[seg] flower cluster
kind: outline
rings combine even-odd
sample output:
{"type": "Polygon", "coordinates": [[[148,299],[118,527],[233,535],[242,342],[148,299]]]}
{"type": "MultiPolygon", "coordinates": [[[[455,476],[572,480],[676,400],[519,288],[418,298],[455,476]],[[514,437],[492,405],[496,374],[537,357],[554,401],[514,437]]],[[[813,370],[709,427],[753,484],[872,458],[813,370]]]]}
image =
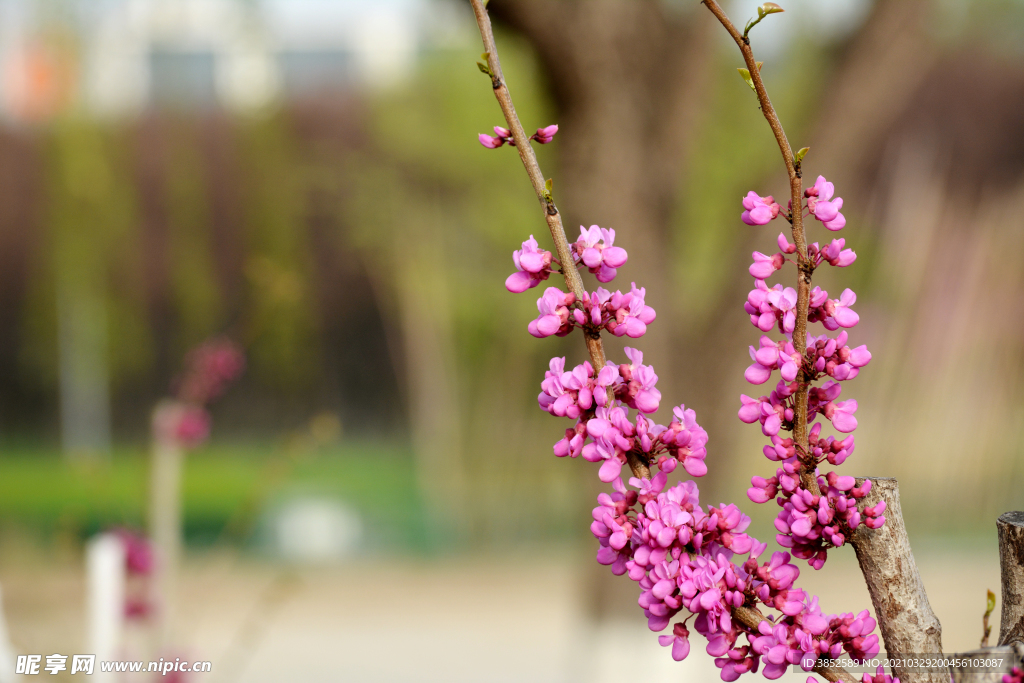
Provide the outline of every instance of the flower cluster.
{"type": "MultiPolygon", "coordinates": [[[[763,332],[768,332],[776,328],[783,334],[792,335],[795,329],[798,296],[795,289],[778,284],[770,289],[763,279],[755,279],[755,287],[748,294],[744,309],[749,316],[752,324],[763,332]]],[[[809,294],[808,322],[821,322],[827,330],[834,331],[840,328],[852,328],[859,322],[859,315],[851,308],[856,301],[856,294],[847,288],[838,299],[830,299],[827,292],[816,286],[809,294]]],[[[773,264],[775,260],[766,261],[758,259],[765,256],[755,251],[753,264],[750,269],[751,273],[762,268],[764,263],[773,264]]]]}
{"type": "MultiPolygon", "coordinates": [[[[1010,673],[1003,675],[1002,679],[1003,683],[1022,683],[1024,680],[1024,671],[1019,667],[1013,667],[1010,673]]],[[[894,679],[897,681],[900,679],[894,679]]]]}
{"type": "Polygon", "coordinates": [[[593,293],[584,292],[584,299],[578,302],[574,293],[566,293],[555,287],[549,287],[537,301],[538,317],[527,326],[531,335],[540,338],[556,335],[565,336],[575,327],[596,331],[604,329],[616,336],[642,337],[646,332],[647,326],[657,317],[654,309],[645,303],[646,290],[632,283],[631,291],[624,293],[620,291],[612,292],[600,287],[593,293]]]}
{"type": "MultiPolygon", "coordinates": [[[[767,548],[746,533],[750,520],[736,505],[700,506],[698,486],[690,480],[668,487],[668,475],[680,467],[693,478],[705,475],[708,435],[685,405],[674,406],[670,423],[662,426],[651,417],[662,405],[657,375],[637,348],[624,349],[629,362],[596,367],[587,361],[567,370],[565,358],[553,358],[541,384],[538,405],[549,414],[574,420],[553,448],[554,454],[599,463],[598,479],[612,484],[613,492],[599,494],[591,529],[599,544],[597,561],[639,583],[639,602],[653,631],[672,630],[658,638],[677,661],[689,655],[691,627],[708,640],[707,648],[727,682],[763,667],[763,675],[774,680],[793,664],[811,670],[820,656],[838,657],[844,651],[857,660],[877,655],[878,641],[870,613],[823,615],[816,599],[794,585],[800,571],[790,560],[824,558],[824,548],[839,545],[860,524],[881,525],[884,504],[860,511],[856,503],[870,491],[870,481],[858,487],[853,477],[819,476],[819,495],[802,489],[801,468],[807,459],[839,465],[854,451],[853,438],[821,437],[821,423],[811,430],[809,453],[798,454],[793,439],[779,435],[795,426],[796,395],[804,382],[828,376],[828,381],[808,392],[808,414],[812,420],[820,414],[844,434],[856,428],[856,401],[837,401],[840,381],[851,379],[871,360],[866,348],[849,349],[845,330],[834,339],[808,337],[808,354],[800,356],[792,341],[798,296],[793,288],[768,287],[764,281],[796,251],[781,235],[779,255],[756,254],[750,272],[758,281],[746,304],[753,323],[766,333],[777,327],[788,338],[778,341],[763,335],[746,377],[754,384],[764,384],[777,369],[782,379],[768,397],[743,397],[742,420],[761,423],[763,432],[773,440],[764,453],[781,466],[772,479],[754,478],[749,495],[756,503],[776,498],[783,510],[776,521],[778,543],[793,552],[775,552],[767,562],[759,559],[767,548]],[[736,612],[765,607],[778,611],[753,627],[736,612]],[[623,467],[642,473],[656,468],[656,475],[623,483],[623,467]],[[691,616],[672,623],[684,608],[691,616]]],[[[598,288],[581,296],[549,286],[538,301],[539,316],[527,327],[534,337],[563,336],[579,326],[591,337],[605,330],[617,336],[641,337],[656,314],[645,302],[646,290],[633,283],[629,293],[598,288]]],[[[595,225],[581,230],[580,238],[570,246],[571,264],[561,263],[531,237],[512,255],[517,270],[505,281],[508,290],[521,293],[548,279],[554,269],[585,267],[601,284],[611,281],[627,259],[626,251],[614,245],[615,232],[595,225]]],[[[833,301],[820,289],[813,290],[811,316],[830,330],[856,325],[852,291],[833,301]]],[[[841,239],[809,249],[815,264],[849,265],[856,258],[841,239]]],[[[773,199],[750,193],[744,201],[744,221],[763,225],[779,214],[773,199]]],[[[831,194],[821,188],[818,212],[826,216],[831,194]]]]}
{"type": "MultiPolygon", "coordinates": [[[[833,199],[835,192],[833,183],[829,182],[822,176],[818,176],[814,185],[804,191],[804,195],[807,200],[806,213],[820,221],[828,230],[837,231],[845,227],[846,219],[840,211],[844,202],[839,196],[833,199]]],[[[775,219],[779,215],[781,207],[771,196],[762,197],[751,190],[742,200],[744,210],[741,215],[741,220],[748,225],[764,225],[775,219]]],[[[792,205],[788,208],[792,211],[792,205]]]]}
{"type": "Polygon", "coordinates": [[[220,396],[228,385],[240,376],[245,366],[245,358],[242,350],[234,341],[221,337],[206,341],[190,351],[185,360],[186,370],[180,382],[177,394],[178,400],[199,405],[203,405],[220,396]]]}
{"type": "Polygon", "coordinates": [[[780,209],[779,203],[775,202],[772,196],[761,197],[751,190],[742,201],[743,208],[745,209],[740,218],[748,225],[765,225],[778,216],[780,209]]]}
{"type": "Polygon", "coordinates": [[[177,382],[175,398],[160,402],[155,409],[152,418],[152,429],[155,438],[163,443],[173,444],[185,448],[196,448],[209,437],[211,419],[206,407],[208,403],[222,394],[228,385],[238,377],[244,369],[245,359],[242,349],[234,342],[225,338],[214,338],[203,343],[191,350],[185,360],[185,370],[177,382]]]}
{"type": "Polygon", "coordinates": [[[583,263],[599,282],[606,283],[614,279],[617,273],[617,269],[626,263],[628,257],[626,251],[620,247],[614,246],[615,231],[594,225],[588,229],[581,227],[581,234],[578,240],[570,246],[574,259],[583,263]]]}
{"type": "MultiPolygon", "coordinates": [[[[481,145],[487,148],[494,149],[501,147],[506,143],[514,147],[515,143],[511,131],[505,128],[498,126],[494,127],[495,136],[491,136],[486,134],[479,134],[478,139],[481,145]]],[[[534,140],[541,144],[546,144],[551,142],[558,131],[558,125],[554,124],[543,128],[538,128],[536,133],[529,137],[530,140],[534,140]]]]}
{"type": "MultiPolygon", "coordinates": [[[[876,673],[873,675],[869,673],[864,673],[862,676],[862,683],[900,683],[900,679],[885,673],[884,666],[880,665],[876,669],[876,673]]],[[[1016,683],[1020,683],[1019,678],[1016,683]]]]}
{"type": "Polygon", "coordinates": [[[506,279],[505,286],[510,292],[520,293],[537,286],[543,281],[547,280],[551,272],[552,254],[548,251],[540,249],[532,234],[529,239],[522,243],[522,249],[513,251],[513,260],[517,270],[506,279]]]}
{"type": "Polygon", "coordinates": [[[822,176],[818,176],[814,186],[805,190],[804,194],[808,200],[807,204],[808,212],[821,222],[828,230],[835,231],[841,230],[846,225],[846,219],[840,211],[843,205],[843,199],[838,197],[834,199],[834,185],[822,176]]]}
{"type": "Polygon", "coordinates": [[[582,457],[591,462],[602,463],[598,477],[605,482],[615,481],[631,458],[655,465],[664,473],[672,472],[680,463],[691,476],[702,476],[708,471],[705,464],[707,433],[697,424],[694,411],[678,406],[673,409],[673,420],[665,427],[645,416],[658,411],[662,394],[656,387],[658,377],[651,366],[643,365],[643,353],[627,346],[625,352],[631,363],[616,365],[610,362],[597,374],[589,362],[577,366],[571,371],[565,371],[563,358],[552,358],[538,397],[539,406],[552,415],[574,419],[575,423],[552,448],[557,457],[582,457]],[[630,416],[630,409],[637,411],[635,417],[630,416]]]}
{"type": "Polygon", "coordinates": [[[166,400],[159,403],[154,411],[152,421],[153,434],[158,441],[175,444],[185,449],[193,449],[205,442],[210,432],[211,417],[205,407],[173,400],[166,400]]]}
{"type": "MultiPolygon", "coordinates": [[[[615,231],[594,225],[588,229],[581,226],[581,236],[576,242],[569,245],[574,267],[584,266],[602,283],[610,282],[615,278],[618,268],[625,264],[628,258],[627,251],[614,245],[615,231]]],[[[532,234],[529,239],[522,243],[522,248],[513,252],[513,260],[517,271],[506,279],[506,288],[513,293],[520,293],[536,286],[549,278],[552,271],[552,263],[562,266],[549,251],[540,249],[532,234]]]]}
{"type": "MultiPolygon", "coordinates": [[[[808,246],[808,258],[814,268],[825,262],[837,267],[846,267],[854,263],[858,255],[851,249],[845,248],[845,238],[838,238],[823,247],[816,242],[808,246]]],[[[779,252],[769,256],[760,252],[753,252],[753,262],[748,271],[753,278],[760,280],[766,280],[777,270],[781,269],[785,263],[787,254],[792,254],[796,252],[796,246],[788,241],[783,233],[779,233],[778,240],[779,252]]]]}
{"type": "Polygon", "coordinates": [[[125,551],[125,568],[128,579],[126,590],[124,609],[125,616],[131,618],[146,617],[151,611],[151,604],[144,580],[151,574],[155,563],[153,549],[148,539],[137,533],[125,528],[117,528],[112,531],[122,543],[125,551]]]}
{"type": "MultiPolygon", "coordinates": [[[[873,507],[857,507],[870,490],[870,480],[858,487],[853,477],[818,472],[818,466],[825,461],[838,467],[854,452],[854,437],[821,437],[822,423],[814,423],[820,415],[840,434],[851,434],[857,427],[857,400],[838,401],[842,388],[840,383],[855,378],[872,357],[866,346],[849,347],[847,329],[857,325],[860,317],[853,309],[857,294],[847,288],[838,299],[832,299],[819,286],[809,291],[807,323],[820,323],[827,332],[816,337],[807,332],[804,354],[799,353],[794,343],[798,298],[796,290],[778,284],[770,288],[764,281],[789,260],[786,256],[797,251],[782,233],[777,240],[780,252],[770,256],[755,251],[749,271],[756,281],[743,306],[753,325],[766,334],[776,328],[786,339],[776,340],[763,334],[758,348],[748,347],[753,363],[744,371],[745,379],[753,385],[765,384],[777,369],[781,377],[771,394],[757,398],[742,395],[738,418],[745,423],[760,423],[763,434],[772,441],[762,449],[767,459],[780,464],[772,478],[754,476],[747,496],[756,504],[775,499],[781,509],[775,521],[778,543],[817,569],[824,564],[829,548],[841,546],[862,523],[872,529],[884,525],[884,501],[873,507]],[[796,429],[799,416],[810,426],[806,448],[779,433],[796,429]],[[797,416],[799,393],[806,392],[806,415],[797,416]],[[826,333],[843,329],[833,338],[826,333]],[[817,492],[806,479],[817,482],[817,492]]],[[[819,175],[816,184],[805,192],[808,212],[832,231],[844,227],[841,198],[834,199],[834,186],[819,175]]],[[[806,248],[810,271],[824,263],[842,268],[856,261],[856,255],[841,238],[822,247],[816,242],[806,248]]],[[[751,191],[743,201],[743,222],[759,225],[770,221],[770,197],[762,198],[751,191]]]]}
{"type": "MultiPolygon", "coordinates": [[[[791,664],[812,670],[819,656],[838,657],[844,651],[858,661],[878,654],[878,637],[871,634],[876,624],[866,610],[859,614],[823,615],[816,599],[793,585],[800,574],[787,552],[775,552],[767,563],[758,562],[766,547],[745,533],[750,521],[735,505],[701,508],[696,483],[687,480],[665,490],[667,477],[663,471],[651,480],[629,480],[639,491],[627,489],[619,478],[614,481],[614,492],[600,494],[590,530],[599,541],[598,562],[610,566],[615,574],[627,574],[641,586],[639,602],[653,631],[663,631],[684,607],[694,618],[693,629],[708,639],[707,652],[714,657],[724,681],[734,681],[743,673],[758,671],[763,659],[765,678],[778,679],[791,664]],[[734,609],[759,605],[780,611],[781,615],[761,622],[755,631],[733,618],[734,609]],[[738,564],[731,558],[747,553],[746,560],[738,564]],[[739,645],[739,637],[744,636],[747,643],[739,645]]],[[[684,659],[690,651],[688,618],[674,624],[670,635],[659,636],[660,645],[671,647],[674,660],[684,659]]]]}

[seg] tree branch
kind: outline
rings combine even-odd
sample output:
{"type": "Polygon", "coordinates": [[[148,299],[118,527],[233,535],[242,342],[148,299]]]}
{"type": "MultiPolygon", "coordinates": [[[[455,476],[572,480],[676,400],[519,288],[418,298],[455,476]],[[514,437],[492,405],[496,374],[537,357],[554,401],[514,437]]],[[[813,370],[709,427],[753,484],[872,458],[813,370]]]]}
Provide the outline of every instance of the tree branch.
{"type": "Polygon", "coordinates": [[[1006,512],[998,518],[997,525],[999,544],[1002,591],[1001,620],[998,645],[1008,645],[1016,641],[1024,642],[1024,511],[1006,512]]]}
{"type": "MultiPolygon", "coordinates": [[[[733,607],[731,613],[735,620],[756,633],[760,623],[766,620],[757,609],[747,606],[733,607]]],[[[814,667],[813,671],[833,683],[841,682],[846,683],[859,683],[856,678],[842,667],[828,666],[819,664],[814,667]]]]}
{"type": "MultiPolygon", "coordinates": [[[[872,491],[866,504],[873,505],[884,497],[887,504],[887,522],[881,530],[872,530],[862,525],[852,539],[872,600],[888,654],[941,653],[941,627],[930,606],[912,554],[902,518],[896,481],[892,479],[874,479],[872,491]]],[[[742,54],[762,111],[774,134],[789,176],[791,193],[790,218],[798,256],[798,297],[793,343],[795,348],[806,361],[806,331],[813,264],[809,261],[803,223],[803,193],[800,167],[769,98],[747,37],[739,32],[715,0],[702,0],[733,38],[742,54]]],[[[807,405],[809,379],[802,364],[798,378],[800,388],[795,397],[795,421],[793,435],[801,460],[801,484],[814,495],[820,495],[816,477],[816,463],[808,457],[807,405]]],[[[949,674],[915,674],[896,667],[892,673],[906,683],[944,683],[949,674]]]]}
{"type": "MultiPolygon", "coordinates": [[[[470,0],[474,11],[486,54],[494,93],[516,144],[516,148],[543,210],[568,289],[576,296],[577,302],[582,302],[585,291],[581,277],[574,263],[559,211],[545,185],[545,181],[529,139],[518,117],[503,75],[489,16],[482,0],[470,0]]],[[[600,372],[607,362],[600,333],[595,331],[584,335],[591,363],[596,373],[600,372]]],[[[629,457],[629,465],[635,477],[651,479],[650,468],[637,457],[629,457]]]]}
{"type": "MultiPolygon", "coordinates": [[[[806,351],[806,333],[813,266],[808,258],[802,211],[803,201],[802,176],[786,134],[768,96],[748,39],[739,32],[715,0],[701,0],[733,37],[741,52],[753,83],[762,112],[774,134],[789,176],[791,195],[791,213],[792,235],[797,248],[798,264],[797,310],[793,337],[794,349],[804,358],[806,351]]],[[[809,458],[807,418],[808,392],[809,382],[802,363],[799,376],[800,389],[795,396],[795,418],[793,436],[801,462],[801,480],[803,487],[815,495],[821,495],[815,474],[816,464],[809,458]]]]}
{"type": "MultiPolygon", "coordinates": [[[[942,654],[941,625],[931,608],[912,553],[902,516],[897,480],[890,478],[871,478],[872,489],[864,501],[865,506],[874,506],[881,500],[886,501],[885,524],[879,529],[873,530],[862,524],[850,538],[866,582],[888,656],[927,654],[942,654]]],[[[948,683],[949,672],[929,673],[916,673],[905,671],[897,665],[891,673],[905,683],[948,683]]],[[[857,486],[861,486],[866,478],[857,478],[857,486]]]]}

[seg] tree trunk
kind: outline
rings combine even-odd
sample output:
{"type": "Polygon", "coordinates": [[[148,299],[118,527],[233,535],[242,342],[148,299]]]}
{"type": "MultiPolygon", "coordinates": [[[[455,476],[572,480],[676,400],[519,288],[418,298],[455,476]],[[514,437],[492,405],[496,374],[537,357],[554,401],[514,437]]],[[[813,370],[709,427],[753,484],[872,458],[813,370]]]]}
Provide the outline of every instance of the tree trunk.
{"type": "Polygon", "coordinates": [[[1024,642],[1024,512],[1014,511],[1005,513],[998,518],[997,523],[1000,557],[1002,592],[1002,605],[999,637],[998,641],[999,645],[1008,645],[1014,642],[1024,642]]]}
{"type": "MultiPolygon", "coordinates": [[[[871,478],[873,488],[865,500],[865,505],[874,507],[881,499],[886,501],[885,526],[874,531],[862,525],[854,534],[851,539],[870,594],[886,651],[889,656],[929,654],[942,654],[941,625],[931,608],[911,550],[902,516],[897,480],[888,478],[871,478]]],[[[944,670],[932,673],[915,673],[895,666],[891,674],[905,683],[948,683],[949,673],[944,670]]],[[[858,487],[864,482],[864,478],[857,478],[858,487]]]]}

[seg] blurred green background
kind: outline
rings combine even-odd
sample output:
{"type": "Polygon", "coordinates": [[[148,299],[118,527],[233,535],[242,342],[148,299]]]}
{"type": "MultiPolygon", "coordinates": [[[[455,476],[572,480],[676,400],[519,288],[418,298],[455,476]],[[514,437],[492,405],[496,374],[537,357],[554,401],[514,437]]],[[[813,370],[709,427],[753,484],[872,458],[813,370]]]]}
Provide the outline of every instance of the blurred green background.
{"type": "MultiPolygon", "coordinates": [[[[186,350],[211,334],[227,333],[246,346],[250,365],[243,381],[216,406],[213,444],[189,457],[186,511],[190,540],[214,535],[253,494],[262,467],[317,413],[336,415],[341,436],[281,486],[316,478],[375,518],[374,498],[387,496],[400,547],[473,546],[562,538],[592,497],[588,467],[549,456],[562,428],[535,408],[534,395],[550,355],[584,356],[578,339],[535,341],[525,333],[534,297],[509,295],[502,287],[513,249],[530,233],[548,239],[514,152],[481,149],[473,137],[502,120],[475,62],[478,47],[467,8],[458,3],[392,2],[391,43],[364,50],[348,36],[359,28],[360,3],[341,3],[334,33],[311,27],[325,7],[313,2],[152,4],[147,20],[118,17],[122,4],[7,2],[19,34],[9,40],[4,121],[0,144],[0,529],[86,534],[106,524],[141,524],[149,410],[167,390],[186,350]],[[277,76],[230,77],[240,44],[277,76]],[[109,85],[133,59],[149,71],[148,85],[109,85]],[[120,26],[134,47],[115,47],[105,37],[120,26]],[[236,20],[214,31],[204,25],[223,14],[236,20]]],[[[1021,197],[1021,4],[1014,2],[850,2],[792,8],[758,29],[769,87],[793,141],[813,147],[805,167],[835,179],[851,222],[843,234],[861,257],[853,268],[818,278],[829,289],[857,288],[862,321],[852,338],[869,344],[876,360],[847,391],[862,404],[851,473],[900,477],[910,527],[931,533],[987,529],[997,513],[1020,504],[1022,410],[1021,197]],[[893,21],[906,29],[890,40],[893,21]]],[[[760,436],[734,419],[749,344],[758,337],[742,315],[747,253],[773,249],[773,232],[749,229],[737,220],[738,198],[749,188],[784,196],[777,150],[750,94],[732,73],[737,59],[724,39],[692,6],[640,3],[628,12],[669,25],[640,51],[637,29],[622,29],[622,50],[637,62],[617,71],[610,56],[587,67],[565,44],[575,34],[592,37],[623,8],[567,4],[539,23],[529,3],[496,3],[503,63],[526,126],[562,122],[559,141],[538,151],[570,225],[598,223],[614,228],[633,257],[619,278],[648,286],[660,317],[642,346],[661,374],[666,403],[693,406],[711,434],[708,499],[742,500],[749,475],[770,471],[758,454],[760,436]],[[600,100],[616,86],[629,105],[615,108],[600,100]]]]}
{"type": "MultiPolygon", "coordinates": [[[[194,558],[231,551],[256,562],[274,558],[274,522],[298,499],[332,500],[359,522],[358,561],[406,567],[421,595],[445,594],[457,582],[430,578],[456,562],[470,584],[488,573],[462,558],[514,554],[541,563],[493,573],[511,585],[536,570],[565,588],[545,604],[580,590],[586,615],[609,613],[608,587],[574,563],[593,552],[588,513],[599,487],[592,464],[554,459],[550,450],[566,425],[538,410],[535,398],[550,356],[585,359],[580,338],[534,340],[526,331],[538,290],[516,296],[504,290],[513,252],[531,233],[548,246],[545,224],[514,150],[481,148],[475,136],[503,122],[487,81],[475,67],[481,48],[468,3],[452,0],[0,0],[0,568],[58,566],[77,573],[84,539],[110,527],[145,528],[148,501],[150,413],[171,388],[188,350],[211,335],[227,334],[246,348],[245,377],[213,406],[213,439],[187,457],[183,492],[185,536],[194,558]]],[[[995,516],[1024,506],[1024,7],[1020,0],[792,0],[751,34],[770,93],[795,147],[810,146],[804,178],[826,175],[845,199],[845,239],[860,257],[852,268],[815,276],[834,295],[852,286],[861,320],[850,339],[870,346],[874,360],[843,392],[860,402],[856,452],[842,469],[850,474],[899,478],[907,527],[932,558],[955,557],[952,570],[925,576],[957,595],[988,588],[968,556],[992,564],[995,516]]],[[[774,471],[761,455],[762,436],[736,419],[749,346],[760,336],[743,313],[751,251],[773,252],[778,224],[753,230],[738,220],[744,193],[787,195],[778,149],[750,91],[738,76],[735,48],[700,4],[676,0],[491,0],[504,70],[526,129],[559,123],[555,142],[536,149],[573,239],[578,225],[612,227],[631,257],[615,284],[646,286],[659,317],[639,346],[659,373],[664,409],[685,402],[710,434],[704,503],[737,502],[754,518],[753,535],[770,540],[774,509],[746,501],[749,478],[774,471]]],[[[21,594],[13,610],[25,634],[45,599],[28,598],[32,568],[3,575],[21,594]]],[[[738,23],[753,15],[756,3],[736,0],[725,7],[738,23]]],[[[260,583],[241,570],[232,577],[254,595],[260,583]]],[[[57,611],[39,621],[45,634],[67,615],[57,611]]],[[[609,341],[610,357],[621,358],[622,341],[609,341]]],[[[529,583],[524,604],[545,592],[529,583]]],[[[832,239],[814,223],[811,240],[832,239]]],[[[362,597],[338,598],[342,612],[362,597]]]]}

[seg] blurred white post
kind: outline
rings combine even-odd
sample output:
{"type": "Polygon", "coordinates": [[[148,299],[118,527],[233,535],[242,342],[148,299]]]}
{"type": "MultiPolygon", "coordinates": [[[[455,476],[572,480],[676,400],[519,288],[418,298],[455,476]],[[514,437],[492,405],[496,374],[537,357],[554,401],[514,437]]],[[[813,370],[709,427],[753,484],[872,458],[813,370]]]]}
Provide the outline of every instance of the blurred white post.
{"type": "Polygon", "coordinates": [[[15,653],[14,648],[10,641],[8,630],[3,609],[2,591],[0,591],[0,683],[14,683],[15,659],[15,653]]]}
{"type": "Polygon", "coordinates": [[[177,595],[177,576],[182,544],[181,482],[184,452],[180,445],[168,439],[160,438],[160,429],[155,429],[152,455],[150,499],[150,537],[156,552],[152,582],[151,601],[155,609],[155,643],[158,654],[167,648],[171,636],[177,595]]]}
{"type": "Polygon", "coordinates": [[[86,552],[87,588],[87,634],[89,646],[88,654],[96,654],[95,675],[98,682],[114,681],[114,674],[101,672],[99,662],[116,659],[120,652],[124,621],[126,570],[126,550],[121,539],[114,534],[106,533],[93,537],[88,543],[86,552]]]}

